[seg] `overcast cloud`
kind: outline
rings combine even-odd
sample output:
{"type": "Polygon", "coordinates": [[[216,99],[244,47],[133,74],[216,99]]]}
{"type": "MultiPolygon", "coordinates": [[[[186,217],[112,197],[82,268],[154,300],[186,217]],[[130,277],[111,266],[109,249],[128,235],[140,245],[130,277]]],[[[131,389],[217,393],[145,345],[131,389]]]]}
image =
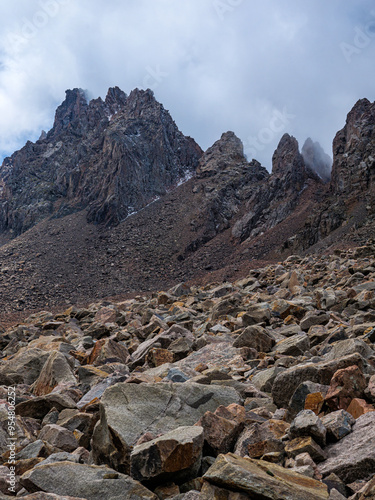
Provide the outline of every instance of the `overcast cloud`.
{"type": "Polygon", "coordinates": [[[308,135],[319,141],[330,155],[333,136],[344,125],[346,115],[358,99],[365,97],[375,101],[375,6],[373,0],[80,0],[15,0],[0,2],[0,159],[23,146],[27,139],[36,141],[42,129],[49,130],[52,126],[55,109],[64,99],[66,89],[77,87],[87,89],[92,97],[105,97],[108,87],[117,85],[128,94],[134,87],[153,88],[156,97],[169,111],[183,133],[192,136],[206,150],[222,133],[231,129],[243,140],[249,159],[255,157],[270,169],[272,154],[282,134],[288,132],[298,138],[301,147],[308,135]]]}

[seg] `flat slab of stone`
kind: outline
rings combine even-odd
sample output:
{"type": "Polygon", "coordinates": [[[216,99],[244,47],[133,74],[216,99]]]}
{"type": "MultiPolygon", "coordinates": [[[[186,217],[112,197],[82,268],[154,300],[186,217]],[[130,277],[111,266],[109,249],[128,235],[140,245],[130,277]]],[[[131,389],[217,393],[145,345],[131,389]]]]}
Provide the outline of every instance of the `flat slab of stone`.
{"type": "Polygon", "coordinates": [[[89,500],[117,500],[121,498],[134,498],[148,500],[158,500],[154,494],[132,478],[107,467],[92,466],[64,461],[45,465],[41,465],[27,472],[21,476],[20,481],[25,488],[32,493],[42,490],[42,491],[67,496],[79,497],[89,500]]]}
{"type": "Polygon", "coordinates": [[[329,497],[326,485],[320,482],[274,464],[260,460],[255,460],[248,458],[243,458],[230,453],[226,455],[220,455],[215,462],[206,473],[203,478],[210,483],[223,488],[248,494],[250,498],[260,498],[263,500],[327,500],[329,497]]]}
{"type": "Polygon", "coordinates": [[[230,387],[215,385],[206,385],[187,382],[189,383],[172,383],[132,384],[121,383],[108,388],[103,395],[100,406],[100,419],[94,431],[93,442],[93,455],[95,463],[105,463],[123,472],[129,472],[130,447],[134,445],[140,437],[146,433],[150,433],[155,436],[166,433],[180,427],[193,425],[208,411],[214,412],[220,405],[227,406],[233,403],[239,404],[242,400],[236,390],[230,387]]]}
{"type": "Polygon", "coordinates": [[[365,478],[375,471],[375,412],[369,412],[358,418],[352,429],[352,432],[344,437],[339,441],[325,448],[328,458],[319,465],[319,472],[325,476],[334,473],[342,479],[346,483],[365,478]]]}

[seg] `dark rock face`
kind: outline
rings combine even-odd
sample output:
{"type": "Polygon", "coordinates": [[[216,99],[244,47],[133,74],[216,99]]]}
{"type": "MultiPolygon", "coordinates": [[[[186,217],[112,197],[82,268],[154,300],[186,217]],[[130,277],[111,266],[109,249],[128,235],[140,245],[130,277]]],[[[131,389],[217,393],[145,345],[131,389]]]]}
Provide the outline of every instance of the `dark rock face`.
{"type": "Polygon", "coordinates": [[[332,160],[328,154],[326,154],[321,146],[318,142],[313,142],[311,138],[308,138],[305,142],[301,151],[304,161],[306,165],[311,171],[316,172],[321,179],[326,183],[330,181],[332,164],[332,160]]]}
{"type": "Polygon", "coordinates": [[[256,193],[257,189],[269,178],[269,172],[255,160],[249,163],[244,155],[242,142],[234,133],[229,131],[223,134],[219,140],[202,155],[198,166],[193,191],[200,201],[192,205],[190,214],[191,218],[191,225],[196,235],[194,239],[185,250],[184,257],[198,249],[218,234],[231,227],[233,220],[238,214],[243,204],[256,193]]]}
{"type": "Polygon", "coordinates": [[[346,194],[355,195],[367,190],[373,185],[374,181],[375,149],[375,103],[370,103],[366,98],[358,101],[348,115],[345,127],[337,133],[333,143],[334,160],[332,170],[331,191],[335,194],[346,194]]]}
{"type": "Polygon", "coordinates": [[[245,215],[236,224],[233,229],[233,236],[242,240],[253,237],[275,226],[288,217],[296,206],[303,191],[309,183],[321,182],[317,175],[306,167],[304,160],[300,152],[297,140],[288,134],[284,134],[272,158],[272,175],[257,190],[247,202],[245,215]]]}
{"type": "Polygon", "coordinates": [[[296,251],[305,250],[337,230],[348,234],[352,225],[355,230],[367,223],[374,224],[374,196],[375,136],[375,103],[370,103],[366,98],[358,101],[348,115],[344,128],[337,133],[333,143],[333,162],[331,179],[329,190],[306,223],[304,230],[297,235],[295,249],[296,251]]]}
{"type": "Polygon", "coordinates": [[[88,212],[87,218],[89,222],[117,223],[133,212],[139,210],[195,171],[202,152],[193,139],[184,136],[178,129],[168,112],[155,99],[152,91],[134,90],[128,97],[118,87],[109,89],[105,102],[100,98],[88,102],[83,91],[79,89],[67,90],[65,100],[57,109],[53,128],[34,144],[29,141],[24,148],[5,159],[0,171],[0,231],[12,230],[14,234],[20,234],[44,218],[53,215],[60,216],[86,208],[88,212]]]}

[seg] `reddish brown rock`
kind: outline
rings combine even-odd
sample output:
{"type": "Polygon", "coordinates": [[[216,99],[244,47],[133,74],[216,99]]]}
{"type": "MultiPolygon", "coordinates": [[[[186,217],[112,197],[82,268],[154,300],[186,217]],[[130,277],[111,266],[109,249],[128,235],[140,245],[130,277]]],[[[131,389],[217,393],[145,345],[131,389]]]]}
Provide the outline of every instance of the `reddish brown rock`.
{"type": "Polygon", "coordinates": [[[275,452],[278,453],[284,451],[284,445],[280,438],[287,433],[290,425],[285,422],[270,419],[262,424],[253,423],[244,430],[237,441],[235,449],[235,453],[241,456],[249,456],[252,458],[261,458],[263,455],[275,452]]]}
{"type": "Polygon", "coordinates": [[[64,355],[57,351],[53,351],[50,355],[43,367],[38,378],[33,386],[33,393],[37,396],[42,396],[51,393],[54,388],[61,382],[75,384],[77,383],[76,379],[68,362],[64,355]]]}
{"type": "Polygon", "coordinates": [[[239,424],[245,422],[246,418],[246,412],[244,407],[235,403],[234,403],[226,407],[220,405],[214,413],[218,416],[229,420],[233,420],[239,424]]]}
{"type": "Polygon", "coordinates": [[[166,349],[158,348],[154,348],[147,354],[147,359],[153,366],[157,367],[162,365],[166,363],[172,363],[174,360],[174,353],[166,349]]]}
{"type": "Polygon", "coordinates": [[[242,429],[243,425],[242,423],[237,423],[234,419],[229,420],[211,412],[206,412],[196,425],[203,427],[206,450],[206,454],[216,456],[221,453],[227,453],[231,451],[237,438],[242,429]]]}
{"type": "Polygon", "coordinates": [[[298,437],[288,442],[285,446],[285,451],[289,457],[293,458],[302,453],[308,453],[312,458],[316,462],[321,462],[327,458],[326,454],[318,444],[310,437],[298,437]]]}
{"type": "Polygon", "coordinates": [[[363,399],[359,398],[353,398],[347,409],[348,414],[349,413],[356,419],[368,412],[375,411],[375,410],[374,406],[368,403],[363,399]]]}
{"type": "Polygon", "coordinates": [[[97,341],[88,358],[86,364],[99,366],[109,362],[119,362],[125,364],[129,361],[130,355],[127,349],[124,345],[117,342],[111,339],[103,339],[97,341]]]}
{"type": "Polygon", "coordinates": [[[204,437],[203,436],[203,428],[199,426],[191,427],[180,427],[160,437],[141,445],[135,446],[131,454],[131,476],[139,481],[150,480],[156,481],[160,477],[164,482],[169,478],[175,481],[185,481],[195,477],[201,465],[202,450],[204,437]]]}
{"type": "Polygon", "coordinates": [[[353,398],[361,398],[367,386],[366,380],[358,366],[349,366],[349,367],[338,370],[333,376],[330,383],[330,388],[325,398],[325,401],[332,411],[340,409],[347,409],[350,403],[353,398]]]}

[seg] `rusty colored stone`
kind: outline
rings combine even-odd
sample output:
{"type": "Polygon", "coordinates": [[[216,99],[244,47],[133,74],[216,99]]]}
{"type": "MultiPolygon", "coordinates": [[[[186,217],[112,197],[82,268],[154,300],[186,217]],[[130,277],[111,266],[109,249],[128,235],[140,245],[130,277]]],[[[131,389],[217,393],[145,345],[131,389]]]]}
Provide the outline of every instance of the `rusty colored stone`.
{"type": "Polygon", "coordinates": [[[174,360],[174,353],[166,349],[158,348],[152,348],[147,357],[147,359],[151,362],[153,366],[157,367],[162,365],[166,363],[172,363],[174,360]]]}
{"type": "Polygon", "coordinates": [[[306,396],[304,409],[307,410],[312,410],[316,415],[320,415],[324,402],[324,397],[321,392],[317,392],[315,393],[311,393],[306,396]]]}
{"type": "Polygon", "coordinates": [[[368,403],[363,399],[359,398],[353,398],[347,409],[348,414],[349,413],[356,419],[368,412],[375,411],[375,410],[374,406],[368,403]]]}

